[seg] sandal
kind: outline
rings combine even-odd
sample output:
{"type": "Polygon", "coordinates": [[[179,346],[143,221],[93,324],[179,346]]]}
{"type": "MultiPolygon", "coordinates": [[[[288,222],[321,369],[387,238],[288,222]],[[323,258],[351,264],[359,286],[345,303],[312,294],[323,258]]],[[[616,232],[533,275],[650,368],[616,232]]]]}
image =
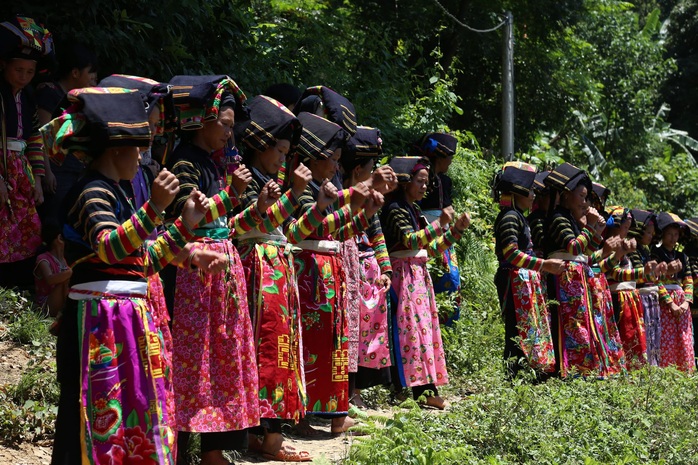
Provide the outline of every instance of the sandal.
{"type": "Polygon", "coordinates": [[[275,455],[268,453],[263,453],[262,456],[266,459],[271,461],[292,462],[309,462],[313,460],[309,452],[305,451],[298,451],[282,447],[275,455]]]}

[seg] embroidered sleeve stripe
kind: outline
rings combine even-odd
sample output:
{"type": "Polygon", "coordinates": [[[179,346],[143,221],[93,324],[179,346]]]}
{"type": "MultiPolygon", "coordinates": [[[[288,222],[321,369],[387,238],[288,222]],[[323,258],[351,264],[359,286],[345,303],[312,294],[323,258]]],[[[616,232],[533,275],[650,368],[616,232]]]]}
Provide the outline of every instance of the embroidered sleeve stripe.
{"type": "Polygon", "coordinates": [[[168,228],[154,243],[149,246],[146,254],[145,271],[146,275],[151,275],[158,272],[167,264],[172,261],[177,254],[179,254],[186,244],[195,238],[187,229],[179,217],[168,228]]]}
{"type": "Polygon", "coordinates": [[[694,290],[693,279],[690,274],[686,274],[686,275],[682,281],[682,286],[684,290],[685,296],[686,301],[693,303],[693,294],[694,290]]]}
{"type": "Polygon", "coordinates": [[[340,190],[338,192],[338,197],[334,204],[335,208],[337,209],[341,208],[350,203],[351,199],[351,196],[354,191],[353,187],[349,187],[351,188],[340,190]]]}
{"type": "Polygon", "coordinates": [[[231,230],[232,235],[241,235],[255,228],[258,224],[262,222],[262,218],[258,211],[256,204],[250,206],[238,214],[234,216],[230,223],[232,231],[231,230]]]}
{"type": "Polygon", "coordinates": [[[672,298],[670,294],[663,284],[659,282],[658,287],[658,294],[659,300],[663,303],[668,304],[672,302],[672,298]]]}
{"type": "Polygon", "coordinates": [[[320,226],[324,218],[318,206],[315,204],[301,216],[299,220],[295,221],[290,224],[286,235],[290,242],[296,244],[302,241],[320,226]]]}
{"type": "Polygon", "coordinates": [[[130,217],[131,218],[122,224],[111,230],[103,229],[97,233],[96,242],[93,242],[93,248],[100,259],[106,263],[113,264],[123,259],[140,247],[147,236],[154,230],[155,220],[157,217],[154,211],[148,202],[130,217]],[[148,215],[153,215],[149,219],[148,215]],[[147,217],[148,221],[144,221],[147,217]]]}
{"type": "Polygon", "coordinates": [[[290,190],[286,192],[271,206],[267,210],[263,224],[264,230],[263,232],[270,232],[280,225],[288,218],[292,215],[297,206],[298,206],[291,191],[290,190]]]}
{"type": "Polygon", "coordinates": [[[28,139],[25,154],[32,168],[33,174],[36,176],[43,176],[45,173],[45,167],[44,165],[45,161],[42,137],[40,133],[36,132],[28,139]]]}
{"type": "Polygon", "coordinates": [[[522,268],[531,269],[538,271],[542,266],[542,261],[539,259],[520,250],[517,242],[511,242],[505,246],[502,252],[503,258],[517,268],[522,268]]]}

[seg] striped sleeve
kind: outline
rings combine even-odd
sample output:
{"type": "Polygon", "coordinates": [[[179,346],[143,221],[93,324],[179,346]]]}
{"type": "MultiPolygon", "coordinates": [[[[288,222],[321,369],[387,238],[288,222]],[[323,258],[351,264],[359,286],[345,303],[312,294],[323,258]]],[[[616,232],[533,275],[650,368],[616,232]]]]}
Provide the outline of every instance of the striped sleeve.
{"type": "MultiPolygon", "coordinates": [[[[234,195],[232,186],[227,186],[227,187],[214,196],[209,198],[209,209],[202,220],[198,225],[200,227],[210,223],[220,217],[225,215],[240,205],[240,203],[236,196],[234,195]]],[[[187,193],[184,199],[185,201],[189,194],[187,193]]],[[[191,193],[191,187],[189,191],[191,193]]]]}
{"type": "Polygon", "coordinates": [[[685,300],[689,302],[689,303],[693,303],[693,279],[690,273],[686,273],[683,279],[681,284],[683,288],[685,296],[685,300]]]}
{"type": "Polygon", "coordinates": [[[614,266],[611,272],[611,279],[617,282],[636,281],[644,279],[644,267],[623,267],[619,264],[614,266]]]}
{"type": "Polygon", "coordinates": [[[449,248],[458,241],[460,240],[461,236],[452,228],[445,231],[442,235],[438,237],[434,240],[429,243],[427,250],[430,256],[435,257],[440,257],[443,251],[447,250],[449,248]]]}
{"type": "MultiPolygon", "coordinates": [[[[86,189],[81,193],[76,205],[79,210],[79,222],[82,226],[85,239],[90,243],[98,258],[105,263],[112,265],[118,263],[136,251],[160,222],[159,215],[148,201],[125,222],[119,223],[114,213],[118,207],[118,200],[109,189],[99,186],[93,186],[86,189]]],[[[153,274],[176,255],[184,244],[193,237],[186,229],[179,218],[156,243],[147,250],[146,274],[153,274]]]]}
{"type": "Polygon", "coordinates": [[[353,216],[350,223],[344,225],[336,232],[332,235],[339,241],[345,241],[359,234],[368,228],[369,224],[369,220],[363,208],[358,214],[353,216]]]}
{"type": "Polygon", "coordinates": [[[388,215],[388,223],[393,230],[394,237],[400,238],[401,244],[408,249],[413,250],[426,249],[432,241],[434,241],[443,231],[438,220],[428,225],[423,229],[415,231],[410,220],[409,213],[402,208],[393,208],[388,215]]]}
{"type": "Polygon", "coordinates": [[[382,228],[378,214],[375,214],[371,219],[370,224],[366,232],[370,243],[374,251],[376,259],[381,271],[381,274],[392,275],[392,268],[384,236],[382,230],[382,228]]]}
{"type": "Polygon", "coordinates": [[[502,216],[495,228],[495,233],[497,236],[497,242],[503,246],[502,255],[505,260],[517,268],[524,268],[538,271],[542,268],[543,260],[525,252],[520,249],[518,243],[519,237],[525,225],[519,216],[512,211],[502,216]]]}
{"type": "Polygon", "coordinates": [[[298,201],[290,190],[288,190],[271,206],[267,210],[262,222],[258,227],[261,232],[268,233],[272,231],[285,222],[294,212],[298,205],[298,201]]]}
{"type": "Polygon", "coordinates": [[[241,212],[233,216],[229,223],[232,237],[241,235],[257,227],[263,220],[262,216],[259,212],[255,201],[255,204],[249,206],[241,212]]]}
{"type": "Polygon", "coordinates": [[[339,231],[344,225],[350,224],[353,218],[350,206],[346,205],[338,210],[336,210],[326,216],[323,220],[321,225],[318,229],[318,234],[323,235],[328,234],[333,235],[339,231]]]}
{"type": "MultiPolygon", "coordinates": [[[[199,188],[199,180],[202,174],[189,160],[181,159],[175,163],[171,171],[177,178],[179,182],[179,191],[171,207],[175,217],[180,215],[183,209],[185,203],[193,189],[199,188]]],[[[210,210],[207,216],[214,213],[210,210]]],[[[207,224],[205,222],[200,224],[207,224]]]]}
{"type": "Polygon", "coordinates": [[[186,227],[180,218],[177,218],[172,225],[170,225],[164,234],[160,235],[156,241],[147,248],[145,260],[146,275],[151,275],[159,272],[162,268],[173,260],[181,251],[185,247],[186,243],[192,241],[195,237],[186,227]]]}
{"type": "Polygon", "coordinates": [[[671,295],[665,287],[663,283],[658,283],[658,295],[660,302],[667,304],[669,304],[673,301],[671,295]]]}
{"type": "Polygon", "coordinates": [[[336,201],[335,199],[334,205],[335,209],[339,209],[345,206],[350,204],[351,200],[351,194],[353,193],[354,189],[351,187],[346,189],[340,190],[338,192],[338,197],[336,201]]]}
{"type": "Polygon", "coordinates": [[[27,141],[27,147],[25,151],[25,155],[31,166],[33,175],[36,176],[45,176],[45,155],[43,147],[43,139],[39,129],[41,125],[39,124],[38,113],[35,113],[33,119],[33,129],[31,134],[27,141]]]}
{"type": "Polygon", "coordinates": [[[598,263],[598,267],[602,273],[609,273],[613,270],[617,263],[615,258],[615,254],[612,254],[605,258],[601,259],[598,263]]]}
{"type": "Polygon", "coordinates": [[[568,253],[575,255],[582,255],[593,238],[593,234],[588,228],[584,227],[578,237],[574,235],[574,231],[568,219],[563,216],[557,216],[553,221],[551,227],[552,235],[552,239],[564,249],[568,253]]]}
{"type": "Polygon", "coordinates": [[[303,213],[299,219],[293,218],[288,224],[286,232],[286,236],[291,243],[296,244],[302,241],[320,226],[323,220],[323,216],[317,205],[315,203],[303,213]]]}

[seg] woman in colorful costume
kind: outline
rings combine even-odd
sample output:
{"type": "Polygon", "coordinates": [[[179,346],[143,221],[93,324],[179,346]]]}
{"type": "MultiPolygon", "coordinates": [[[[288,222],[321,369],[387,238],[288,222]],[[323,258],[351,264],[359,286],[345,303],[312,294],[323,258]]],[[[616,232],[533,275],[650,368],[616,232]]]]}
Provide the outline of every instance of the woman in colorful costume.
{"type": "MultiPolygon", "coordinates": [[[[292,243],[298,243],[321,224],[323,217],[321,213],[336,197],[336,190],[330,189],[334,197],[327,196],[324,190],[320,192],[318,201],[297,220],[291,216],[299,205],[299,201],[312,177],[310,170],[302,164],[295,168],[289,187],[275,204],[266,211],[264,219],[257,227],[237,238],[237,245],[245,271],[249,306],[251,310],[259,378],[259,402],[262,428],[251,429],[250,448],[263,454],[266,459],[284,461],[308,461],[312,459],[307,452],[283,446],[282,421],[298,422],[305,415],[306,401],[301,346],[301,315],[292,243]],[[256,434],[263,434],[263,441],[259,441],[256,434]]],[[[301,123],[285,106],[267,96],[256,96],[248,105],[250,120],[235,124],[236,138],[243,146],[244,159],[252,174],[252,179],[240,199],[242,209],[255,204],[263,187],[271,180],[276,180],[279,169],[298,144],[302,129],[301,123]]]]}
{"type": "MultiPolygon", "coordinates": [[[[179,108],[181,142],[168,159],[169,167],[180,181],[181,189],[169,212],[171,217],[178,214],[189,191],[197,188],[212,198],[211,211],[195,231],[196,243],[182,267],[176,269],[172,324],[175,401],[180,455],[185,449],[191,432],[201,433],[201,455],[203,464],[227,464],[221,450],[246,448],[247,428],[259,425],[258,375],[256,364],[249,362],[255,358],[254,339],[249,312],[244,271],[237,251],[230,238],[251,230],[262,221],[262,215],[273,201],[270,192],[274,186],[264,186],[258,202],[229,219],[227,214],[239,206],[238,194],[244,192],[251,175],[243,165],[232,174],[232,186],[226,183],[227,175],[212,157],[226,147],[231,138],[235,117],[244,114],[244,94],[228,76],[176,76],[171,82],[175,105],[179,108]],[[205,274],[188,265],[202,251],[212,251],[226,256],[226,267],[220,272],[205,274]]],[[[172,286],[172,275],[166,277],[166,286],[172,286]]]]}
{"type": "MultiPolygon", "coordinates": [[[[363,210],[357,212],[369,195],[368,187],[360,184],[340,192],[337,201],[323,212],[324,219],[321,225],[304,240],[296,244],[301,250],[295,256],[303,331],[302,343],[303,347],[308,399],[308,414],[323,414],[332,417],[331,432],[339,434],[345,431],[352,423],[347,419],[349,395],[348,386],[348,339],[347,318],[344,300],[344,270],[341,259],[341,243],[368,226],[368,220],[379,208],[369,201],[363,210]]],[[[294,217],[299,218],[314,205],[319,194],[336,174],[345,136],[340,126],[314,114],[302,112],[298,116],[303,126],[303,132],[296,153],[301,162],[306,163],[312,173],[312,179],[300,199],[294,217]]],[[[298,431],[313,434],[307,424],[302,424],[298,431]]]]}
{"type": "Polygon", "coordinates": [[[166,407],[167,386],[164,374],[163,346],[153,319],[146,278],[173,259],[193,236],[191,232],[209,205],[204,195],[194,189],[184,203],[181,214],[153,244],[145,247],[145,240],[163,219],[163,211],[172,201],[179,188],[178,180],[168,172],[160,173],[154,184],[151,199],[136,211],[119,185],[120,180],[133,178],[138,166],[138,147],[147,146],[151,137],[142,100],[138,92],[119,88],[84,88],[69,92],[73,110],[42,128],[45,144],[52,158],[59,163],[70,152],[80,153],[83,159],[93,159],[88,172],[68,195],[66,222],[63,231],[66,242],[65,255],[73,270],[69,297],[58,334],[57,355],[58,378],[61,389],[52,463],[56,465],[83,463],[105,464],[144,460],[162,464],[176,463],[172,453],[176,433],[166,407]]]}
{"type": "Polygon", "coordinates": [[[550,316],[542,289],[540,273],[544,271],[558,275],[565,269],[562,260],[537,258],[533,254],[530,228],[524,214],[531,206],[534,199],[533,186],[536,176],[535,167],[524,163],[512,162],[506,164],[495,182],[496,199],[501,207],[494,226],[496,244],[495,249],[499,264],[495,279],[505,326],[505,338],[504,359],[508,369],[508,376],[515,377],[519,369],[519,359],[524,358],[540,377],[555,372],[555,354],[550,325],[550,316]]]}
{"type": "Polygon", "coordinates": [[[392,348],[394,355],[393,383],[402,387],[411,387],[414,399],[426,395],[427,405],[442,409],[446,406],[436,387],[449,383],[438,313],[432,281],[427,269],[428,256],[439,256],[456,242],[469,225],[470,220],[467,214],[462,214],[451,228],[445,229],[454,219],[453,207],[446,207],[436,220],[423,226],[421,211],[416,202],[422,199],[427,190],[429,171],[428,160],[416,157],[396,157],[389,163],[398,177],[399,186],[380,214],[393,271],[391,283],[392,325],[392,348]]]}
{"type": "Polygon", "coordinates": [[[614,313],[626,358],[626,365],[628,369],[639,369],[647,363],[647,346],[643,307],[639,292],[637,288],[637,282],[650,279],[654,271],[652,262],[636,268],[627,253],[633,253],[637,248],[637,243],[635,239],[626,239],[629,231],[634,223],[633,215],[628,209],[621,207],[614,207],[609,210],[606,231],[607,237],[618,237],[624,241],[623,250],[615,253],[614,260],[616,264],[607,274],[610,290],[612,294],[614,313]]]}
{"type": "Polygon", "coordinates": [[[647,360],[650,365],[658,366],[660,358],[661,334],[661,313],[659,301],[659,296],[667,294],[666,288],[656,282],[659,275],[667,273],[667,263],[658,264],[651,256],[651,251],[650,247],[654,245],[657,218],[655,214],[644,210],[634,209],[630,211],[635,221],[630,230],[630,236],[637,241],[637,248],[627,255],[631,263],[632,268],[642,268],[649,265],[653,273],[638,280],[638,291],[642,305],[646,344],[647,360]]]}
{"type": "Polygon", "coordinates": [[[35,255],[41,243],[41,226],[36,207],[43,202],[42,180],[44,175],[45,164],[36,103],[26,88],[31,82],[36,73],[48,66],[53,54],[53,42],[50,32],[31,18],[17,16],[0,24],[0,120],[2,124],[0,134],[0,285],[10,287],[20,284],[29,284],[33,282],[32,273],[35,255]]]}
{"type": "MultiPolygon", "coordinates": [[[[428,158],[430,162],[429,184],[426,195],[419,203],[421,210],[429,223],[436,221],[444,208],[451,207],[453,203],[453,183],[447,173],[457,149],[458,140],[452,135],[444,133],[431,133],[423,136],[421,140],[414,144],[410,153],[411,155],[428,158]]],[[[443,274],[434,284],[434,292],[441,293],[455,294],[455,305],[450,314],[445,319],[445,324],[450,325],[459,318],[460,306],[460,273],[454,248],[447,248],[441,255],[441,266],[443,274]]]]}
{"type": "MultiPolygon", "coordinates": [[[[354,288],[355,294],[347,293],[347,300],[355,299],[358,307],[354,329],[349,318],[349,386],[351,394],[350,402],[359,407],[365,407],[360,394],[361,390],[377,385],[390,383],[390,371],[391,361],[389,335],[388,295],[392,270],[378,214],[371,216],[369,227],[344,244],[356,243],[356,255],[345,256],[344,261],[346,270],[357,268],[353,276],[347,271],[347,289],[354,288]],[[356,263],[346,265],[349,258],[356,258],[356,263]],[[356,360],[352,362],[352,356],[356,356],[356,360]]],[[[382,153],[382,142],[379,129],[359,126],[355,135],[350,138],[342,152],[341,163],[345,188],[360,182],[369,184],[382,194],[397,187],[397,179],[389,165],[372,170],[382,153]]]]}
{"type": "Polygon", "coordinates": [[[547,221],[545,237],[545,258],[558,258],[565,262],[565,270],[560,276],[550,276],[548,282],[548,297],[559,304],[551,308],[551,320],[556,349],[556,359],[560,375],[564,377],[573,374],[605,376],[616,372],[615,358],[610,358],[608,353],[615,354],[623,348],[608,336],[607,317],[600,304],[595,308],[593,299],[602,299],[603,295],[593,285],[594,273],[591,268],[591,264],[598,262],[600,255],[612,252],[599,250],[603,239],[601,233],[606,225],[599,213],[589,206],[589,193],[591,189],[591,181],[583,171],[568,163],[563,163],[552,171],[544,181],[553,191],[553,205],[559,192],[560,202],[552,211],[547,221]],[[585,222],[584,226],[580,228],[580,222],[585,222]]]}
{"type": "Polygon", "coordinates": [[[660,294],[661,325],[660,348],[660,366],[664,367],[673,366],[682,371],[693,374],[695,367],[692,324],[690,306],[693,300],[693,281],[687,257],[684,253],[676,250],[676,246],[681,237],[681,233],[687,233],[687,226],[678,216],[667,212],[662,212],[657,215],[657,225],[661,235],[661,244],[652,250],[652,257],[659,263],[667,263],[666,275],[660,276],[660,285],[668,292],[660,294]]]}

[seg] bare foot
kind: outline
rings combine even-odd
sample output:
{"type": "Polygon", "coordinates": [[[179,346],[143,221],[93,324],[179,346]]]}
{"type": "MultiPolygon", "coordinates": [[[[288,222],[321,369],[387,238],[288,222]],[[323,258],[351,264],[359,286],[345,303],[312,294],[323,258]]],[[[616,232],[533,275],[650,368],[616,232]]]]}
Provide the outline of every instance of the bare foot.
{"type": "Polygon", "coordinates": [[[350,400],[350,403],[360,409],[367,409],[368,407],[364,402],[362,399],[360,392],[358,392],[354,394],[350,400]]]}
{"type": "Polygon", "coordinates": [[[444,410],[445,408],[445,403],[444,399],[439,396],[428,396],[426,399],[426,405],[432,407],[436,408],[440,410],[444,410]]]}
{"type": "Polygon", "coordinates": [[[332,418],[331,429],[331,434],[340,434],[346,432],[350,427],[354,426],[355,422],[347,416],[343,416],[339,417],[332,418]]]}
{"type": "Polygon", "coordinates": [[[321,436],[324,432],[313,428],[312,427],[307,419],[308,418],[302,418],[293,428],[293,434],[300,437],[309,438],[321,436]]]}
{"type": "Polygon", "coordinates": [[[231,465],[229,461],[224,457],[221,450],[216,450],[212,451],[204,452],[201,455],[201,465],[231,465]]]}

